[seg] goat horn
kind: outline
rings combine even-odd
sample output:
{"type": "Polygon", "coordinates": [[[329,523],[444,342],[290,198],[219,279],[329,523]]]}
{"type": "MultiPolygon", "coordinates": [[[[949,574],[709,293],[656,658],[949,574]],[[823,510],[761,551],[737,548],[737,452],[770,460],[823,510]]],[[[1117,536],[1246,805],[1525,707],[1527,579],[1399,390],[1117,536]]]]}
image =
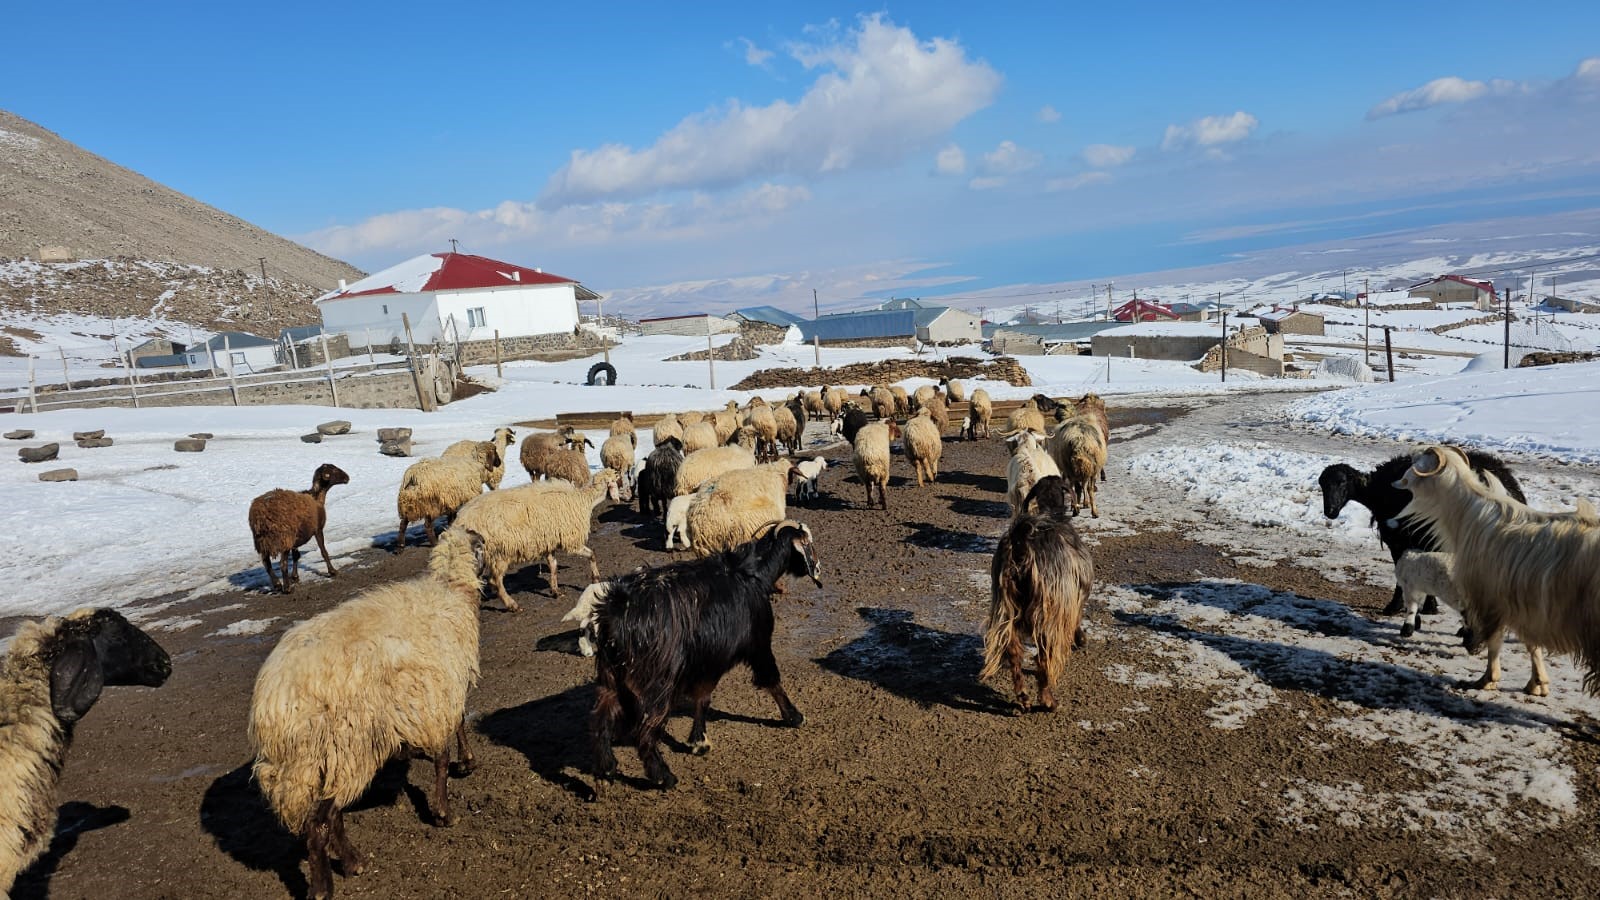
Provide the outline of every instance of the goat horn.
{"type": "Polygon", "coordinates": [[[1435,458],[1435,464],[1431,469],[1425,470],[1419,467],[1423,464],[1419,461],[1413,463],[1413,470],[1419,477],[1430,477],[1438,474],[1444,467],[1444,458],[1441,448],[1434,447],[1426,450],[1419,454],[1419,459],[1430,454],[1435,458]]]}

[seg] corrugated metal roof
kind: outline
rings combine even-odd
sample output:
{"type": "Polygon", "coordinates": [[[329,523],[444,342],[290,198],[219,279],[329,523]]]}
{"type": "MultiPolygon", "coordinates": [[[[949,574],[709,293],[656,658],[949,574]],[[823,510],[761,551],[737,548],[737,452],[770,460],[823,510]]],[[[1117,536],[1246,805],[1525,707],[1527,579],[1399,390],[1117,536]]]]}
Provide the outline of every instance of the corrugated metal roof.
{"type": "Polygon", "coordinates": [[[322,325],[308,325],[304,326],[295,326],[282,329],[278,340],[287,340],[297,343],[316,337],[324,331],[322,325]]]}
{"type": "MultiPolygon", "coordinates": [[[[994,326],[993,331],[1007,331],[1039,337],[1042,341],[1068,341],[1085,340],[1108,329],[1122,326],[1126,323],[1112,322],[1068,322],[1068,323],[1037,325],[1002,325],[994,326]]],[[[988,326],[984,326],[986,334],[992,334],[988,326]]]]}
{"type": "Polygon", "coordinates": [[[231,332],[220,332],[205,342],[204,347],[213,350],[222,350],[225,346],[224,338],[226,337],[226,346],[230,349],[238,349],[263,346],[275,346],[275,341],[241,332],[231,332]]]}
{"type": "Polygon", "coordinates": [[[883,311],[896,310],[916,309],[923,308],[923,305],[917,300],[910,298],[892,298],[879,305],[878,309],[883,311]]]}
{"type": "Polygon", "coordinates": [[[918,327],[926,327],[951,308],[943,306],[935,306],[933,307],[923,307],[914,310],[914,314],[915,322],[918,327]]]}
{"type": "Polygon", "coordinates": [[[870,311],[827,315],[815,320],[798,324],[804,341],[810,341],[814,336],[823,341],[896,337],[913,337],[916,332],[915,311],[911,310],[870,311]]]}
{"type": "Polygon", "coordinates": [[[803,318],[772,306],[754,306],[735,310],[734,314],[742,317],[747,320],[782,326],[796,325],[805,321],[803,318]]]}

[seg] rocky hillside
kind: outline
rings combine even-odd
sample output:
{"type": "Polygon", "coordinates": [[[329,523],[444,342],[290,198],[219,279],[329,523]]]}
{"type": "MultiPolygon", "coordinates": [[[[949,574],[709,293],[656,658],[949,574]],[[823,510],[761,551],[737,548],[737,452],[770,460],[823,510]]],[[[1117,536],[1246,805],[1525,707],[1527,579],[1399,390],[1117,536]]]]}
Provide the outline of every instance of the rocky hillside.
{"type": "Polygon", "coordinates": [[[67,313],[140,317],[155,310],[166,317],[196,324],[275,334],[279,327],[317,320],[309,299],[345,280],[361,276],[355,268],[263,230],[86,151],[26,120],[0,109],[0,312],[67,313]],[[38,264],[41,247],[65,247],[70,257],[92,263],[38,264]],[[266,257],[266,280],[261,275],[259,258],[266,257]]]}

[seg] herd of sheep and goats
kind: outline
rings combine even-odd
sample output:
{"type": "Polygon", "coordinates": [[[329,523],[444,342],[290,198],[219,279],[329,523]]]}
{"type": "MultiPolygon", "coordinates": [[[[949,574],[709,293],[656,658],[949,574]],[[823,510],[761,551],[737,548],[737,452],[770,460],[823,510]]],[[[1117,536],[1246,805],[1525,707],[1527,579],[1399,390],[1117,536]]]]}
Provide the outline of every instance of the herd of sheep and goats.
{"type": "MultiPolygon", "coordinates": [[[[556,553],[587,558],[592,580],[566,618],[578,624],[580,650],[596,660],[596,696],[591,722],[596,782],[616,777],[615,740],[634,743],[649,783],[667,789],[677,782],[659,751],[665,724],[676,703],[692,704],[691,750],[707,751],[706,716],[714,687],[731,668],[745,663],[791,727],[804,719],[783,688],[771,647],[774,595],[791,576],[823,583],[810,529],[787,516],[786,502],[815,499],[826,458],[799,458],[807,421],[821,419],[847,446],[868,507],[887,509],[891,453],[897,440],[919,487],[936,479],[952,403],[966,403],[960,438],[988,439],[993,405],[986,391],[943,379],[938,387],[804,390],[778,405],[756,397],[743,407],[665,415],[653,424],[653,448],[639,466],[634,422],[626,415],[614,422],[591,473],[583,434],[570,428],[524,436],[518,453],[532,483],[500,489],[515,434],[503,427],[488,441],[463,440],[408,467],[399,486],[397,552],[419,520],[431,549],[425,574],[372,588],[287,630],[260,668],[247,721],[256,781],[273,813],[306,842],[312,897],[332,895],[331,855],[352,875],[364,866],[346,834],[343,815],[392,756],[415,752],[435,762],[434,823],[452,822],[446,781],[475,767],[465,730],[466,695],[479,676],[479,609],[486,581],[509,611],[519,608],[503,585],[506,573],[543,560],[551,593],[560,598],[556,553]],[[604,580],[588,545],[595,508],[636,497],[641,514],[664,524],[666,548],[688,547],[694,558],[604,580]]],[[[1500,459],[1450,446],[1429,446],[1366,471],[1338,463],[1320,473],[1325,515],[1335,519],[1350,500],[1366,506],[1395,564],[1397,586],[1386,614],[1404,613],[1404,637],[1442,600],[1462,613],[1467,651],[1488,647],[1488,670],[1471,687],[1494,688],[1501,677],[1499,652],[1507,630],[1517,631],[1532,660],[1528,694],[1548,695],[1544,650],[1575,654],[1586,669],[1585,688],[1600,692],[1600,519],[1585,501],[1571,512],[1530,509],[1515,477],[1500,459]]],[[[1024,641],[1034,644],[1038,708],[1049,711],[1068,656],[1085,639],[1080,620],[1095,577],[1092,558],[1071,521],[1084,508],[1097,517],[1096,483],[1105,479],[1109,431],[1105,403],[1090,393],[1080,398],[1033,397],[1011,413],[1006,424],[1008,525],[994,552],[982,679],[1009,671],[1019,713],[1032,709],[1024,673],[1024,641]]],[[[74,726],[108,685],[162,685],[172,668],[158,644],[114,610],[102,607],[22,625],[0,665],[0,891],[44,851],[56,827],[55,788],[74,726]]],[[[325,463],[307,491],[273,490],[253,500],[249,528],[273,589],[290,594],[298,580],[300,547],[315,539],[330,576],[336,574],[323,539],[328,491],[350,479],[338,467],[325,463]]]]}

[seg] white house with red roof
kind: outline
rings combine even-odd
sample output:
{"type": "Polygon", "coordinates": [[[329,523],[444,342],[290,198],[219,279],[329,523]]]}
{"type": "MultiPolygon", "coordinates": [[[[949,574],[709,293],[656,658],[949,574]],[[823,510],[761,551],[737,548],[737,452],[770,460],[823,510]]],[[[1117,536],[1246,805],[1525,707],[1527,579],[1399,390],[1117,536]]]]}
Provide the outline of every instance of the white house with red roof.
{"type": "Polygon", "coordinates": [[[1497,296],[1493,283],[1476,281],[1459,275],[1447,274],[1412,286],[1408,291],[1408,297],[1422,299],[1432,303],[1473,302],[1478,310],[1493,311],[1497,304],[1497,296]]]}
{"type": "Polygon", "coordinates": [[[473,341],[516,337],[572,333],[579,322],[578,301],[595,300],[600,296],[573,279],[472,254],[445,252],[418,256],[320,296],[314,301],[321,313],[325,333],[348,335],[352,347],[406,340],[401,314],[409,318],[413,339],[418,343],[473,341]]]}

